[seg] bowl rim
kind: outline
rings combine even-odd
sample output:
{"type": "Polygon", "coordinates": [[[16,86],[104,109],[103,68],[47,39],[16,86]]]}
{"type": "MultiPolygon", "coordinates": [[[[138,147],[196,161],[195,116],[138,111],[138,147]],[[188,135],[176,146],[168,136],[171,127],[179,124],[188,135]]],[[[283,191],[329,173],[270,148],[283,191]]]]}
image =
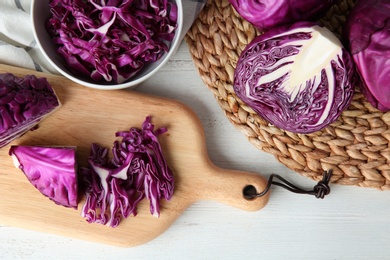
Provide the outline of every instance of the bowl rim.
{"type": "Polygon", "coordinates": [[[134,88],[152,76],[164,66],[176,52],[180,45],[182,40],[181,36],[183,29],[184,12],[183,7],[182,0],[172,0],[176,2],[178,10],[177,26],[174,38],[170,44],[169,50],[162,59],[158,65],[146,74],[134,80],[130,80],[125,82],[113,85],[107,85],[95,83],[84,81],[69,73],[60,68],[49,56],[47,52],[44,49],[40,41],[36,28],[34,7],[36,2],[39,2],[43,0],[31,0],[31,7],[30,14],[32,25],[33,34],[38,47],[41,52],[47,61],[61,74],[65,77],[78,84],[84,86],[95,89],[104,90],[114,90],[130,88],[134,88]]]}

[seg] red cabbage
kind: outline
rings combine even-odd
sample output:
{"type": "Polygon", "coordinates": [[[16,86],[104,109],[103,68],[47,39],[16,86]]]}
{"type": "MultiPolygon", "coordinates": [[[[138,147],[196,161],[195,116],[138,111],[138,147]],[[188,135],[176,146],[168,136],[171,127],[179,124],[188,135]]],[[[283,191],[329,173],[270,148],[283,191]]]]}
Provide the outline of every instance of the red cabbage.
{"type": "Polygon", "coordinates": [[[272,0],[274,1],[266,0],[229,0],[229,1],[236,11],[246,20],[261,30],[267,30],[277,26],[290,24],[301,21],[313,21],[325,13],[335,2],[335,0],[272,0]]]}
{"type": "Polygon", "coordinates": [[[2,147],[19,137],[29,130],[33,129],[36,125],[55,110],[60,107],[60,102],[53,89],[45,77],[38,78],[33,75],[27,75],[23,77],[16,77],[10,73],[6,73],[4,74],[0,74],[0,147],[2,147]]]}
{"type": "Polygon", "coordinates": [[[257,37],[244,49],[239,58],[234,75],[234,89],[239,98],[270,123],[282,129],[298,133],[309,133],[318,131],[336,120],[343,110],[349,106],[354,92],[353,85],[355,79],[353,61],[338,39],[327,29],[310,22],[300,22],[289,26],[284,26],[272,29],[257,37]]]}
{"type": "Polygon", "coordinates": [[[12,146],[9,151],[9,153],[13,158],[16,167],[23,171],[28,180],[45,196],[56,203],[56,204],[77,209],[78,203],[78,187],[77,178],[76,147],[49,147],[27,146],[12,146]]]}
{"type": "Polygon", "coordinates": [[[53,37],[53,41],[58,47],[58,52],[64,59],[72,73],[98,81],[122,83],[129,79],[143,68],[145,64],[154,62],[161,58],[169,49],[169,44],[173,39],[177,25],[177,18],[178,12],[176,4],[166,0],[128,0],[124,1],[112,0],[51,0],[50,4],[52,16],[48,21],[46,26],[48,31],[53,37]]]}
{"type": "Polygon", "coordinates": [[[344,39],[351,53],[359,74],[362,80],[362,91],[370,103],[375,107],[385,112],[390,110],[390,87],[389,83],[390,77],[390,0],[359,0],[351,11],[347,19],[344,29],[344,39]]]}
{"type": "Polygon", "coordinates": [[[112,150],[113,158],[109,159],[107,148],[102,147],[95,143],[92,145],[88,168],[83,168],[79,171],[82,174],[86,192],[86,201],[82,210],[82,215],[90,223],[97,223],[115,227],[119,225],[121,219],[137,214],[137,204],[145,197],[150,200],[150,211],[152,215],[159,216],[160,212],[160,198],[170,200],[173,194],[174,184],[173,174],[165,161],[157,136],[165,132],[166,128],[160,128],[154,131],[154,126],[151,122],[151,117],[147,117],[141,129],[132,127],[129,131],[116,132],[116,136],[123,138],[115,142],[112,150]]]}

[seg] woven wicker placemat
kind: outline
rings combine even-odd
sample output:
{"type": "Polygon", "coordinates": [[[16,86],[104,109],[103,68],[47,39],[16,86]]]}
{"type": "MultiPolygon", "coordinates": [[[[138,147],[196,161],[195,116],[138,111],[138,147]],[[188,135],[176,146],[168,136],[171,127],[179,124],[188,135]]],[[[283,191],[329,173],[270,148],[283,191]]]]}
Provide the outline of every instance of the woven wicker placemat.
{"type": "MultiPolygon", "coordinates": [[[[354,185],[390,190],[390,149],[389,145],[390,135],[390,113],[383,113],[372,107],[360,92],[356,89],[353,100],[348,110],[344,111],[338,120],[323,130],[310,134],[296,134],[279,129],[271,125],[242,102],[235,94],[232,85],[236,63],[243,48],[260,32],[238,15],[227,0],[209,0],[185,38],[195,65],[202,80],[211,91],[230,122],[243,132],[250,142],[258,148],[275,156],[279,161],[290,169],[317,181],[321,179],[324,170],[333,169],[333,176],[330,182],[346,185],[354,185]]],[[[320,22],[340,37],[342,28],[349,10],[354,6],[355,0],[340,0],[327,14],[320,22]]]]}

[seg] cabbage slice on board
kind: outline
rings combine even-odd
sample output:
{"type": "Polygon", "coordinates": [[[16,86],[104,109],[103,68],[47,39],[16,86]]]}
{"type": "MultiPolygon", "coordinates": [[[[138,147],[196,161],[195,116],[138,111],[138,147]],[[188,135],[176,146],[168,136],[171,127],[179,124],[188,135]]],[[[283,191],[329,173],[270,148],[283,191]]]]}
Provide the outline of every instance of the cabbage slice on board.
{"type": "Polygon", "coordinates": [[[359,0],[351,11],[347,19],[344,29],[343,36],[349,49],[357,68],[357,70],[362,80],[362,92],[370,103],[375,107],[385,112],[390,110],[390,17],[390,0],[359,0]]]}
{"type": "Polygon", "coordinates": [[[338,117],[350,104],[354,91],[353,86],[355,79],[354,65],[350,56],[341,43],[329,30],[314,23],[308,22],[300,22],[292,25],[274,28],[257,37],[244,49],[239,58],[234,75],[234,89],[239,98],[270,123],[284,130],[299,133],[309,133],[317,131],[334,122],[338,117]]]}
{"type": "Polygon", "coordinates": [[[56,203],[56,204],[77,209],[78,203],[77,163],[76,162],[76,147],[50,147],[28,146],[11,146],[9,153],[12,156],[15,166],[23,172],[29,181],[45,196],[56,203]]]}
{"type": "Polygon", "coordinates": [[[36,125],[51,114],[57,109],[61,107],[61,104],[54,90],[45,77],[37,77],[33,75],[27,75],[23,77],[17,77],[10,73],[5,73],[0,75],[0,148],[8,144],[12,141],[18,138],[29,130],[33,129],[36,125]]]}

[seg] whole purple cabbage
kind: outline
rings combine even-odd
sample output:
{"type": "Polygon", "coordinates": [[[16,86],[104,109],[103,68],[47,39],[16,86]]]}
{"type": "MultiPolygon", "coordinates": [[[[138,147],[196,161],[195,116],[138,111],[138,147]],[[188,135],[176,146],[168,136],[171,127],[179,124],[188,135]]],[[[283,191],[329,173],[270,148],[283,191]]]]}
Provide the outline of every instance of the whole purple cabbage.
{"type": "Polygon", "coordinates": [[[150,200],[150,213],[155,216],[160,216],[160,206],[159,202],[161,198],[170,200],[173,194],[174,186],[174,181],[173,174],[167,164],[162,152],[157,136],[165,132],[166,128],[160,128],[154,131],[154,126],[151,122],[151,117],[147,117],[142,126],[142,129],[132,128],[128,131],[117,132],[116,136],[121,137],[122,141],[115,141],[113,149],[113,158],[109,160],[107,149],[96,144],[92,145],[88,168],[82,168],[81,171],[86,192],[86,201],[82,210],[82,216],[86,218],[88,222],[102,224],[114,227],[118,226],[122,218],[128,218],[132,213],[135,217],[137,213],[137,205],[145,197],[150,200]]]}
{"type": "Polygon", "coordinates": [[[351,11],[347,19],[344,29],[344,37],[357,68],[358,73],[362,80],[362,91],[370,103],[375,107],[383,111],[389,111],[390,109],[390,14],[390,0],[359,0],[351,11]]]}
{"type": "Polygon", "coordinates": [[[251,23],[256,27],[262,30],[267,30],[277,26],[289,24],[301,21],[313,21],[323,15],[335,2],[335,0],[229,0],[229,1],[236,11],[246,20],[251,23]]]}
{"type": "Polygon", "coordinates": [[[48,31],[53,37],[53,41],[58,47],[58,52],[64,59],[72,73],[99,81],[122,83],[131,78],[147,64],[157,61],[169,50],[169,44],[173,39],[177,25],[177,5],[167,0],[128,0],[124,1],[112,0],[51,0],[50,4],[52,16],[48,21],[46,26],[48,31]]]}
{"type": "Polygon", "coordinates": [[[355,77],[352,59],[340,42],[328,29],[310,22],[301,22],[288,26],[284,26],[272,29],[257,37],[243,50],[237,63],[234,76],[234,89],[239,98],[270,123],[282,129],[298,133],[309,133],[318,131],[336,120],[343,110],[349,106],[354,92],[353,86],[355,77]]]}
{"type": "Polygon", "coordinates": [[[27,75],[23,77],[17,77],[10,73],[3,74],[0,74],[0,147],[2,147],[21,136],[29,130],[33,129],[37,124],[50,114],[60,107],[60,102],[56,94],[46,78],[42,77],[38,78],[33,75],[27,75]]]}
{"type": "Polygon", "coordinates": [[[56,203],[56,204],[77,209],[78,203],[77,163],[76,162],[76,147],[49,147],[27,146],[12,146],[9,151],[9,154],[13,157],[15,166],[20,169],[31,183],[36,188],[45,196],[56,203]]]}

